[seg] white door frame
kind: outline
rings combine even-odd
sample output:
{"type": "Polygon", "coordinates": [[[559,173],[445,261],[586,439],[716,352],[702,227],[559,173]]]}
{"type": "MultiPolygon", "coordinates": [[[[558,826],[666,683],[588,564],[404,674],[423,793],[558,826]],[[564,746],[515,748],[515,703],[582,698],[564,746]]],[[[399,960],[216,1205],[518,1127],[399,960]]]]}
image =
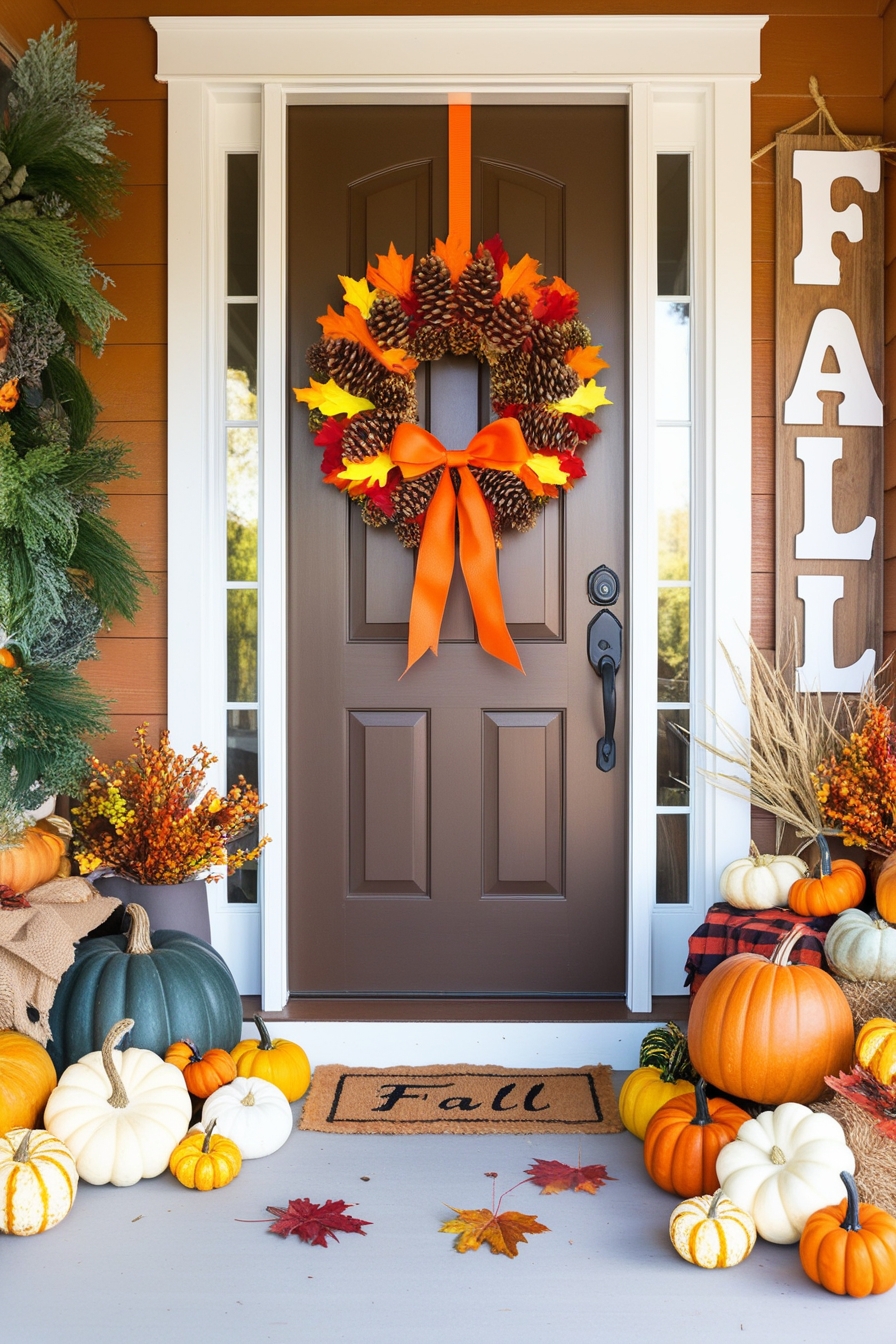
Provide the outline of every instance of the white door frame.
{"type": "MultiPolygon", "coordinates": [[[[287,106],[295,103],[628,102],[631,128],[631,314],[630,383],[631,495],[627,656],[630,721],[628,1004],[633,1011],[651,1011],[652,941],[665,911],[655,906],[656,690],[656,548],[653,491],[653,323],[655,284],[655,152],[663,147],[663,104],[688,98],[699,107],[703,156],[697,231],[701,243],[699,516],[694,516],[702,581],[692,641],[701,701],[745,730],[745,715],[719,651],[719,639],[736,648],[750,620],[751,299],[750,84],[759,77],[759,37],[765,16],[594,16],[156,18],[159,81],[167,82],[169,125],[169,724],[175,744],[220,743],[224,719],[224,648],[220,353],[221,333],[216,304],[223,252],[221,148],[259,148],[261,177],[260,375],[261,443],[260,789],[273,842],[265,852],[262,907],[227,906],[223,882],[212,900],[213,937],[236,970],[244,992],[261,992],[265,1010],[280,1010],[288,996],[286,949],[286,714],[285,131],[287,106]]],[[[692,899],[684,915],[695,924],[714,897],[718,871],[748,846],[749,808],[696,780],[692,899]]],[[[702,708],[694,715],[696,735],[713,740],[715,724],[702,708]]]]}

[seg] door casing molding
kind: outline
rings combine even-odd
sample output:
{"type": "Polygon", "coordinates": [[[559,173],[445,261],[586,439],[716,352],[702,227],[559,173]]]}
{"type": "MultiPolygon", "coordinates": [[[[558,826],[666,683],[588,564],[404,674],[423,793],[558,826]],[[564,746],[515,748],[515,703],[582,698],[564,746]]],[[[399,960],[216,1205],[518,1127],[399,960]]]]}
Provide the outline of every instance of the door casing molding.
{"type": "MultiPolygon", "coordinates": [[[[700,106],[704,160],[697,227],[702,272],[699,489],[698,546],[701,591],[692,642],[701,707],[695,715],[695,735],[713,742],[718,732],[704,705],[746,733],[749,726],[718,645],[740,649],[750,621],[751,297],[750,86],[759,76],[759,38],[766,16],[510,16],[420,17],[151,18],[158,37],[158,80],[168,83],[169,389],[169,726],[176,746],[221,740],[225,694],[221,443],[220,320],[215,310],[223,255],[221,150],[257,147],[260,154],[260,563],[262,590],[259,624],[260,788],[273,841],[265,852],[262,908],[227,906],[223,885],[211,909],[214,941],[241,969],[244,992],[261,992],[265,1010],[278,1011],[288,998],[286,954],[286,497],[285,126],[287,105],[299,102],[511,102],[626,101],[630,107],[631,237],[629,392],[631,480],[627,657],[629,705],[628,1006],[633,1012],[651,1011],[651,940],[655,919],[656,673],[656,546],[653,489],[653,331],[656,198],[653,156],[662,147],[663,103],[687,98],[700,106]]],[[[694,890],[706,894],[691,906],[695,924],[713,898],[718,871],[748,846],[749,807],[695,780],[694,890]]]]}

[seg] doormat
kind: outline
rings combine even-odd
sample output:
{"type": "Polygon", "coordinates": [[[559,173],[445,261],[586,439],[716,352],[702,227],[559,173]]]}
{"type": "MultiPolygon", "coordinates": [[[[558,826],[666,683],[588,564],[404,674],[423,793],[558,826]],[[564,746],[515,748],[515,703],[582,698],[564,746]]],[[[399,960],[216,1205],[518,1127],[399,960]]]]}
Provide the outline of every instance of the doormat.
{"type": "Polygon", "coordinates": [[[338,1064],[316,1067],[298,1128],[317,1132],[421,1134],[458,1133],[617,1133],[623,1129],[610,1079],[610,1066],[599,1065],[573,1069],[515,1069],[459,1064],[418,1068],[354,1069],[338,1064]]]}

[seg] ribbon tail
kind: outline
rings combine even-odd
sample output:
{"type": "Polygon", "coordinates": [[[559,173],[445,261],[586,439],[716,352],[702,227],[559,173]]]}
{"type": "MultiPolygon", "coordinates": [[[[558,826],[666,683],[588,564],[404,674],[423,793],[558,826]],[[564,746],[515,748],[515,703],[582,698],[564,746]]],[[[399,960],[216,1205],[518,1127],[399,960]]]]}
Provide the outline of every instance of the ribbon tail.
{"type": "Polygon", "coordinates": [[[437,656],[441,625],[454,568],[455,542],[456,495],[449,471],[446,466],[427,510],[419,550],[410,610],[407,672],[429,649],[437,656]]]}
{"type": "Polygon", "coordinates": [[[488,511],[479,486],[467,467],[461,467],[460,472],[461,481],[458,501],[460,550],[460,559],[474,614],[480,645],[489,654],[524,672],[516,647],[507,628],[498,574],[496,548],[488,511]]]}

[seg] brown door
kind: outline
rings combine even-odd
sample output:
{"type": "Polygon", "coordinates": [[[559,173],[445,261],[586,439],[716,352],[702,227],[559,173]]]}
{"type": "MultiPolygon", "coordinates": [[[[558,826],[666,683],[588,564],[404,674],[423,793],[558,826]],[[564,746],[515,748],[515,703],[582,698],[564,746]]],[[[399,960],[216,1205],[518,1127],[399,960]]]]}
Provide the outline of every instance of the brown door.
{"type": "MultiPolygon", "coordinates": [[[[498,563],[507,619],[527,676],[489,657],[478,647],[470,608],[457,565],[437,659],[428,654],[402,679],[414,558],[389,529],[368,529],[355,506],[322,481],[303,406],[290,409],[290,892],[289,915],[290,984],[294,993],[618,994],[625,990],[626,705],[620,689],[615,771],[598,772],[594,753],[604,725],[599,683],[587,660],[588,573],[604,562],[622,579],[618,613],[624,624],[626,495],[627,119],[624,107],[475,107],[473,114],[473,239],[501,234],[513,262],[527,252],[581,291],[581,315],[611,365],[605,376],[613,405],[598,413],[602,432],[584,452],[588,474],[563,500],[549,504],[532,533],[507,535],[498,563]]],[[[338,273],[359,277],[392,240],[403,254],[426,252],[447,229],[447,110],[422,107],[294,107],[288,125],[290,386],[307,385],[306,347],[320,335],[314,318],[340,299],[338,273]]],[[[449,356],[417,373],[422,422],[450,449],[461,449],[489,417],[487,375],[473,360],[449,356]]]]}

